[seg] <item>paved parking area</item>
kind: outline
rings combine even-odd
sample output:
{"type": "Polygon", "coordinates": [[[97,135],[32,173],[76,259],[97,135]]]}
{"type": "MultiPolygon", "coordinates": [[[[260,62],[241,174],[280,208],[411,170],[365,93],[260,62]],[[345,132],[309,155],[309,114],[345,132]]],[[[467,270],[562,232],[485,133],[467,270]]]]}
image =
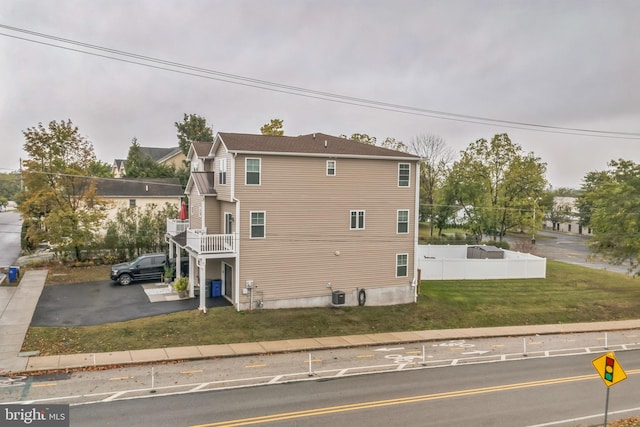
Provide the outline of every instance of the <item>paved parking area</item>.
{"type": "MultiPolygon", "coordinates": [[[[135,319],[199,308],[199,298],[151,303],[143,288],[143,283],[137,283],[127,286],[121,286],[108,280],[102,281],[48,286],[44,287],[32,319],[31,326],[61,327],[68,326],[89,326],[135,319]]],[[[206,298],[208,308],[231,305],[223,298],[206,298]]]]}

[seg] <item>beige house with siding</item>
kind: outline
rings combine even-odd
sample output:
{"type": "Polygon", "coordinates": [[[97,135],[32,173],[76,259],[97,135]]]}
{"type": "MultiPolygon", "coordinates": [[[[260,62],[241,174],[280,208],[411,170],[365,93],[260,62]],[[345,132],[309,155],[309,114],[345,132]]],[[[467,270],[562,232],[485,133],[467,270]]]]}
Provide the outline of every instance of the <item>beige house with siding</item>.
{"type": "MultiPolygon", "coordinates": [[[[219,133],[211,145],[193,144],[187,158],[194,166],[186,190],[189,201],[189,220],[168,220],[167,231],[171,257],[179,249],[189,255],[190,296],[217,278],[221,281],[220,293],[239,310],[340,305],[389,305],[415,302],[418,264],[416,260],[419,195],[419,157],[405,153],[319,133],[294,137],[223,133],[219,133]]],[[[206,309],[207,292],[200,292],[200,309],[206,309]]]]}
{"type": "Polygon", "coordinates": [[[106,213],[105,223],[110,220],[115,220],[118,210],[122,208],[136,208],[143,211],[149,206],[153,205],[160,208],[164,207],[167,203],[172,205],[179,209],[181,201],[184,196],[180,182],[177,178],[155,178],[135,179],[123,178],[119,179],[109,178],[94,178],[96,189],[96,193],[108,206],[106,213]]]}

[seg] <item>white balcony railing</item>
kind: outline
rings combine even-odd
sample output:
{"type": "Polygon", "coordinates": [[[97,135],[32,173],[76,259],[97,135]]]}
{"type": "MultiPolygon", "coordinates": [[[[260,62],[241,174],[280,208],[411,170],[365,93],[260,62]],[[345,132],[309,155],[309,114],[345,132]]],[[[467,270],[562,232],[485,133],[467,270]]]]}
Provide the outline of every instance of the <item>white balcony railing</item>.
{"type": "Polygon", "coordinates": [[[167,219],[167,234],[174,236],[187,230],[189,224],[189,220],[167,219]]]}
{"type": "Polygon", "coordinates": [[[187,232],[187,236],[186,245],[199,253],[235,253],[236,249],[236,238],[235,234],[206,234],[206,230],[188,229],[187,232]]]}

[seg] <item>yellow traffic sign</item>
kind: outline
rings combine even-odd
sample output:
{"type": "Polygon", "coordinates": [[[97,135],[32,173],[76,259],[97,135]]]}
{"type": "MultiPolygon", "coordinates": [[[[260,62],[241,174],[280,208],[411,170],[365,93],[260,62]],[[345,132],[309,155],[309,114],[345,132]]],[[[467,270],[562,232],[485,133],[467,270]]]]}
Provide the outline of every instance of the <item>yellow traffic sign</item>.
{"type": "Polygon", "coordinates": [[[606,386],[609,387],[627,378],[626,374],[616,359],[614,353],[610,352],[603,355],[593,360],[592,363],[596,370],[603,380],[606,386]]]}

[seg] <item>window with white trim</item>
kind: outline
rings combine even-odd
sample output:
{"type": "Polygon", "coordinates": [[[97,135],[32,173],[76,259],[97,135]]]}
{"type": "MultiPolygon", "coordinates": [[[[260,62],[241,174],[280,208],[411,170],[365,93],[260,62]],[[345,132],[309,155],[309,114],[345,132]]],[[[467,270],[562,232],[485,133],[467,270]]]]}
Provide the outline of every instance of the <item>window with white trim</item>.
{"type": "Polygon", "coordinates": [[[246,171],[245,176],[245,185],[260,185],[261,181],[261,158],[247,158],[245,162],[245,167],[246,171]]]}
{"type": "Polygon", "coordinates": [[[136,200],[134,199],[129,199],[129,207],[131,208],[135,208],[136,206],[136,200]]]}
{"type": "Polygon", "coordinates": [[[396,277],[407,277],[408,275],[408,254],[404,253],[405,254],[396,254],[396,277]]]}
{"type": "Polygon", "coordinates": [[[335,176],[336,174],[336,161],[334,160],[327,160],[326,165],[326,175],[329,176],[335,176]]]}
{"type": "Polygon", "coordinates": [[[409,187],[410,185],[410,164],[408,163],[399,163],[398,166],[398,186],[401,187],[409,187]]]}
{"type": "Polygon", "coordinates": [[[356,230],[365,229],[365,210],[350,210],[350,230],[356,230]]]}
{"type": "Polygon", "coordinates": [[[262,211],[257,211],[255,212],[250,212],[250,238],[254,239],[261,238],[265,238],[266,234],[266,212],[262,211]]]}
{"type": "Polygon", "coordinates": [[[224,185],[226,184],[227,172],[227,159],[225,158],[221,158],[219,164],[219,184],[224,185]]]}
{"type": "Polygon", "coordinates": [[[409,232],[409,210],[398,210],[397,213],[397,234],[405,234],[409,232]]]}

